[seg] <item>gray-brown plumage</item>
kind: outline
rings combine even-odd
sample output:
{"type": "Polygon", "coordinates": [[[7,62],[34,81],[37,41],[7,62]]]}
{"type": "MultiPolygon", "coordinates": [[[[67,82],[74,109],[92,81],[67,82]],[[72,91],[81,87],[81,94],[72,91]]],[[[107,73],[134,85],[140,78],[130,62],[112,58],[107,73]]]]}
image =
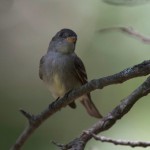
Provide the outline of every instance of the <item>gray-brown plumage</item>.
{"type": "MultiPolygon", "coordinates": [[[[84,84],[87,83],[87,76],[84,65],[80,58],[74,53],[77,36],[75,32],[69,29],[63,29],[56,33],[56,34],[52,39],[49,45],[47,53],[41,58],[40,62],[39,75],[40,77],[45,83],[48,87],[51,92],[53,97],[56,98],[64,96],[67,92],[84,84]]],[[[101,118],[102,116],[101,115],[95,106],[91,99],[90,93],[80,96],[81,102],[86,109],[89,114],[97,118],[101,118]]],[[[75,102],[73,102],[69,104],[70,107],[75,108],[76,106],[75,102]]]]}

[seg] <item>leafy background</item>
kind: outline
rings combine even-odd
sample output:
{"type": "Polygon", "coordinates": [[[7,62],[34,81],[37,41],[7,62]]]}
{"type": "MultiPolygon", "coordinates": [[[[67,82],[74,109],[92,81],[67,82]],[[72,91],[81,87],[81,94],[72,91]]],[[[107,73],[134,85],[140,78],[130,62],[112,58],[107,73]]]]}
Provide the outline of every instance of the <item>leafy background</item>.
{"type": "MultiPolygon", "coordinates": [[[[99,34],[97,31],[102,28],[114,26],[132,26],[143,34],[150,35],[150,23],[149,18],[150,8],[150,4],[140,5],[132,7],[109,5],[99,0],[78,0],[74,1],[66,0],[16,0],[1,0],[0,5],[0,91],[0,149],[9,149],[23,130],[27,124],[27,120],[18,112],[20,107],[36,115],[51,103],[53,99],[46,87],[38,77],[38,71],[39,61],[41,57],[46,52],[49,42],[54,34],[62,28],[72,28],[78,35],[78,40],[76,48],[76,52],[84,62],[88,73],[89,80],[113,74],[150,58],[150,46],[142,43],[128,36],[118,32],[112,32],[103,34],[99,34]]],[[[32,149],[41,150],[57,149],[51,142],[52,139],[61,143],[66,143],[77,136],[84,130],[92,125],[97,120],[91,117],[87,114],[82,106],[78,102],[78,107],[75,111],[67,107],[58,112],[44,123],[31,137],[24,145],[23,150],[32,149]]],[[[109,130],[100,134],[110,137],[119,139],[140,140],[150,140],[149,129],[150,120],[148,116],[150,112],[149,107],[150,105],[149,96],[141,99],[126,116],[119,121],[109,130]]],[[[127,82],[120,85],[115,85],[107,87],[105,89],[92,92],[92,98],[103,115],[105,115],[115,107],[122,99],[128,95],[138,86],[144,81],[146,77],[141,77],[127,82]]],[[[96,150],[100,149],[111,150],[129,150],[133,148],[120,146],[116,146],[106,143],[102,143],[91,140],[86,147],[86,150],[96,150]]]]}

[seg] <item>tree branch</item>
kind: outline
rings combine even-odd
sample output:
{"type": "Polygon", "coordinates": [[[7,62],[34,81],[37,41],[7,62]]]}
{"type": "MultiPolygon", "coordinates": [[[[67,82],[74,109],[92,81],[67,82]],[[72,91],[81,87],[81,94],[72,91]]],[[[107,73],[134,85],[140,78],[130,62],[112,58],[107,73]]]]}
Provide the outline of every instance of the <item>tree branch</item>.
{"type": "Polygon", "coordinates": [[[124,6],[134,6],[147,3],[150,2],[150,0],[101,0],[104,2],[108,4],[114,5],[117,6],[121,6],[119,5],[124,6]]]}
{"type": "MultiPolygon", "coordinates": [[[[109,85],[122,83],[128,80],[136,77],[145,76],[149,74],[150,74],[150,60],[148,60],[141,63],[130,68],[128,68],[116,74],[98,79],[93,80],[84,85],[77,89],[71,91],[64,96],[64,97],[57,100],[56,100],[49,105],[44,111],[37,115],[32,115],[24,110],[21,110],[22,114],[28,119],[29,123],[29,124],[24,130],[18,138],[16,142],[12,147],[11,150],[20,150],[23,145],[25,142],[30,136],[45,120],[63,107],[67,106],[68,104],[72,102],[77,98],[81,96],[86,93],[90,92],[97,89],[101,89],[109,85]]],[[[113,123],[111,122],[115,123],[116,119],[114,116],[108,115],[107,116],[103,118],[100,122],[101,126],[103,124],[110,126],[110,122],[113,123]]],[[[87,135],[83,134],[81,137],[81,139],[86,139],[86,141],[90,139],[87,135]]],[[[117,115],[118,112],[120,115],[119,111],[121,111],[123,110],[118,108],[118,109],[113,110],[116,111],[111,114],[115,115],[113,114],[117,115]]],[[[97,133],[100,131],[95,129],[93,130],[96,131],[92,133],[97,133]]],[[[124,101],[122,106],[121,104],[121,107],[126,106],[125,102],[124,101]]],[[[108,128],[103,126],[100,130],[108,128]]],[[[81,145],[84,145],[84,143],[80,142],[81,145]]],[[[121,114],[123,115],[124,113],[122,112],[121,114]]],[[[127,111],[129,111],[128,108],[127,111]]]]}
{"type": "Polygon", "coordinates": [[[130,36],[131,36],[139,40],[144,43],[149,44],[150,44],[150,37],[145,37],[147,36],[143,35],[137,31],[135,30],[131,27],[107,27],[109,28],[104,28],[99,30],[98,32],[100,33],[112,31],[120,31],[129,35],[130,36]]]}
{"type": "Polygon", "coordinates": [[[118,139],[120,140],[115,140],[111,138],[109,138],[102,136],[98,136],[94,134],[92,134],[92,137],[96,140],[103,142],[107,142],[112,143],[116,145],[121,145],[135,147],[146,147],[150,146],[150,142],[147,142],[143,141],[145,142],[141,141],[133,141],[118,139]]]}
{"type": "Polygon", "coordinates": [[[146,96],[149,92],[150,94],[150,77],[148,77],[146,81],[141,85],[127,97],[120,102],[122,103],[115,108],[109,113],[99,121],[96,123],[90,128],[85,131],[77,138],[73,140],[67,144],[62,147],[59,147],[63,150],[83,150],[86,144],[93,136],[92,134],[97,134],[103,131],[107,130],[114,125],[116,121],[122,118],[132,107],[141,97],[146,96]]]}

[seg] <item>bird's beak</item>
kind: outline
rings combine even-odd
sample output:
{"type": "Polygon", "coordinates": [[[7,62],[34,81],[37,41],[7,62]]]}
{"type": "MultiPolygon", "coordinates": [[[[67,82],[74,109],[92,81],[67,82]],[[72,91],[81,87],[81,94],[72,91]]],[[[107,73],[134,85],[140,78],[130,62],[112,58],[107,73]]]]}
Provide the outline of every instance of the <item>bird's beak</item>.
{"type": "Polygon", "coordinates": [[[69,43],[75,43],[77,39],[77,38],[73,36],[71,37],[66,38],[69,43]]]}

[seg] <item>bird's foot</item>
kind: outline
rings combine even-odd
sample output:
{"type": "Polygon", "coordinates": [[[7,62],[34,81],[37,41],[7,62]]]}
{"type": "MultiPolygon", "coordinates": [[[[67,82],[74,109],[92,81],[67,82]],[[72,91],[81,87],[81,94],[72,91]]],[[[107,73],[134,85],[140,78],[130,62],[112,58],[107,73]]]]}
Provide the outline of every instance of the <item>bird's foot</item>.
{"type": "Polygon", "coordinates": [[[59,96],[56,100],[55,100],[50,104],[49,105],[49,109],[53,109],[55,105],[60,98],[59,96]]]}
{"type": "Polygon", "coordinates": [[[67,98],[68,98],[68,96],[72,91],[72,89],[70,90],[69,91],[65,93],[64,97],[67,98]]]}

